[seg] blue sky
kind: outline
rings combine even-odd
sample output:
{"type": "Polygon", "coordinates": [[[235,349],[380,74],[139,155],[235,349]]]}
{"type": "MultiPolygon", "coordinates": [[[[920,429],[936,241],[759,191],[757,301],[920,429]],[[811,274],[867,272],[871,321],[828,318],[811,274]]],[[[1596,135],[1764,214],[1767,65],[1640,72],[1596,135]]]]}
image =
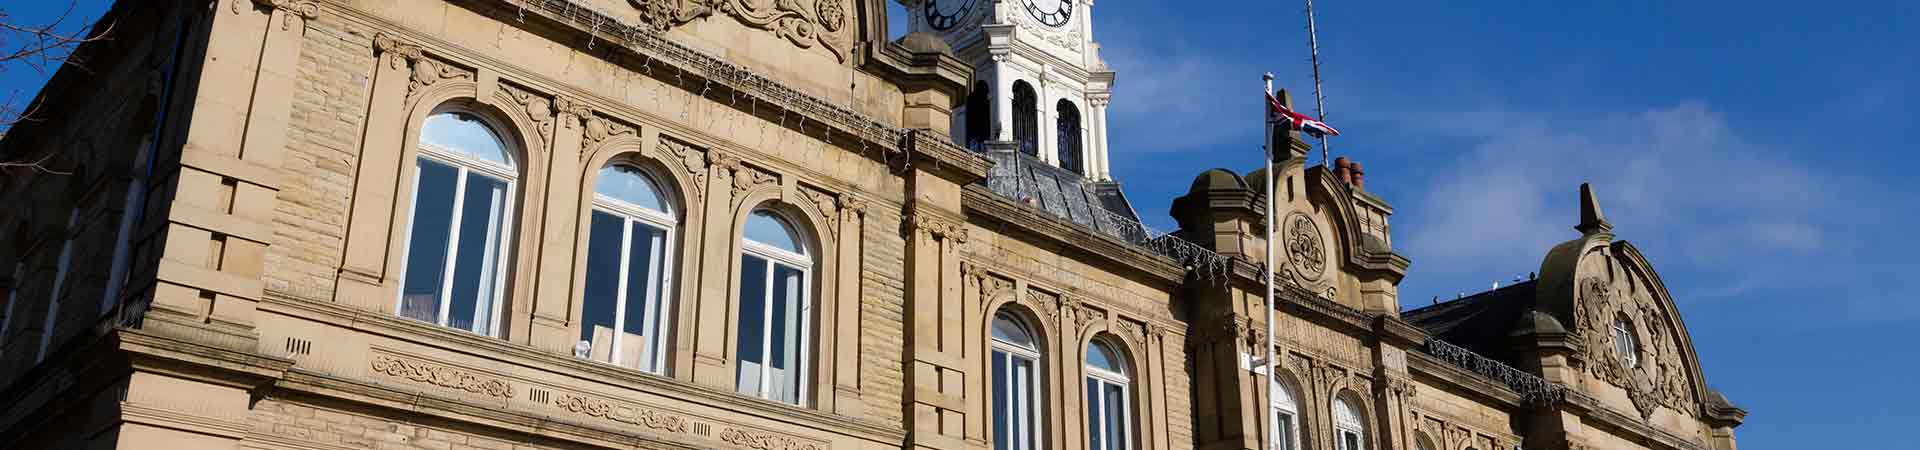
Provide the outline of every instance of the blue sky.
{"type": "MultiPolygon", "coordinates": [[[[1913,129],[1920,119],[1920,49],[1920,7],[1910,2],[1855,1],[1818,4],[1778,1],[1413,1],[1316,1],[1329,120],[1345,133],[1333,149],[1366,163],[1369,189],[1393,203],[1396,247],[1415,262],[1400,290],[1403,304],[1414,307],[1535,271],[1549,246],[1576,236],[1578,184],[1593,181],[1617,234],[1646,252],[1677,299],[1710,383],[1753,413],[1738,434],[1744,450],[1812,448],[1920,448],[1920,440],[1903,430],[1916,415],[1901,408],[1920,402],[1917,351],[1897,343],[1920,317],[1919,281],[1910,254],[1920,248],[1907,233],[1920,217],[1920,203],[1904,193],[1914,190],[1913,129]]],[[[1146,220],[1169,230],[1168,207],[1198,172],[1219,165],[1242,173],[1259,165],[1259,74],[1271,70],[1309,111],[1311,79],[1302,2],[1105,0],[1094,6],[1095,36],[1119,77],[1110,112],[1113,169],[1146,220]]]]}
{"type": "MultiPolygon", "coordinates": [[[[1920,7],[1907,2],[1866,0],[1820,4],[1779,1],[1523,1],[1415,2],[1322,0],[1318,6],[1329,120],[1345,133],[1334,148],[1367,164],[1369,189],[1393,203],[1396,246],[1415,263],[1400,292],[1409,307],[1535,271],[1546,248],[1575,235],[1577,185],[1591,180],[1619,237],[1635,242],[1656,266],[1678,300],[1711,384],[1752,412],[1739,434],[1742,449],[1849,448],[1920,448],[1920,438],[1904,432],[1920,394],[1914,387],[1920,352],[1898,342],[1920,317],[1920,279],[1911,255],[1920,247],[1907,233],[1920,217],[1920,202],[1905,194],[1915,188],[1914,128],[1920,117],[1920,46],[1920,7]]],[[[1219,165],[1243,172],[1259,164],[1259,74],[1271,70],[1305,107],[1310,84],[1301,2],[1105,0],[1097,3],[1095,35],[1120,76],[1111,108],[1113,168],[1147,221],[1168,229],[1167,208],[1198,172],[1219,165]]],[[[45,77],[22,67],[0,71],[0,92],[31,96],[45,77]]],[[[16,2],[3,8],[20,20],[49,17],[47,2],[16,2]]],[[[77,14],[95,18],[108,2],[84,0],[77,14]]]]}

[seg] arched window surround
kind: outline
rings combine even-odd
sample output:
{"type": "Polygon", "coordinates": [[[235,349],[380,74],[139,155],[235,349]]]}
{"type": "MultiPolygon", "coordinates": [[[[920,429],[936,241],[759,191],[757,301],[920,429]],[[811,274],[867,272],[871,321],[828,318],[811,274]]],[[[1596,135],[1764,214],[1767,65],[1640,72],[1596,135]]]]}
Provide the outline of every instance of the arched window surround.
{"type": "MultiPolygon", "coordinates": [[[[347,257],[342,263],[342,285],[336,299],[399,315],[396,300],[400,296],[411,220],[415,209],[413,202],[421,136],[426,120],[434,114],[458,110],[483,119],[505,145],[518,173],[510,200],[514,210],[501,219],[511,231],[504,236],[507,260],[500,268],[505,279],[495,300],[499,312],[490,336],[524,342],[531,315],[522,311],[531,305],[531,284],[520,281],[535,268],[538,239],[519,239],[520,236],[540,236],[544,198],[528,195],[527,186],[543,186],[547,183],[548,165],[543,137],[526,131],[539,129],[510,95],[496,86],[488,97],[476,97],[481,85],[472,81],[449,80],[424,88],[406,101],[406,126],[395,134],[402,139],[394,144],[394,152],[382,152],[369,141],[370,149],[363,152],[360,180],[356,180],[353,216],[349,224],[347,257]],[[364,290],[360,276],[378,276],[382,281],[375,286],[389,301],[369,304],[360,302],[373,299],[354,294],[364,290]],[[358,256],[376,246],[386,246],[384,259],[373,260],[358,256]],[[382,218],[387,225],[377,228],[364,220],[382,218]],[[393,178],[380,177],[381,173],[394,174],[393,178]]],[[[372,130],[368,137],[378,138],[372,130]]]]}
{"type": "Polygon", "coordinates": [[[1279,376],[1270,378],[1270,386],[1274,395],[1269,398],[1267,414],[1273,416],[1273,426],[1279,433],[1271,435],[1274,439],[1269,447],[1276,450],[1303,450],[1307,439],[1306,408],[1301,407],[1308,399],[1290,374],[1280,367],[1275,366],[1279,376]]]}
{"type": "Polygon", "coordinates": [[[400,291],[394,308],[400,316],[488,336],[501,337],[509,294],[507,284],[515,271],[513,261],[519,259],[514,247],[524,184],[523,168],[526,152],[516,149],[510,137],[512,128],[487,111],[457,102],[451,102],[432,109],[413,133],[412,157],[402,163],[408,169],[404,227],[398,229],[401,254],[398,273],[400,291]],[[436,121],[462,119],[474,122],[442,122],[449,126],[477,126],[490,142],[467,143],[429,142],[424,131],[436,121]],[[441,188],[434,195],[450,203],[445,229],[421,220],[432,220],[421,215],[422,189],[430,183],[441,188]],[[430,297],[410,297],[409,289],[431,289],[430,297]],[[460,281],[467,270],[479,270],[471,281],[460,281]],[[426,246],[419,249],[439,252],[414,254],[416,241],[426,246]],[[430,284],[412,287],[415,274],[430,284]],[[492,157],[488,145],[497,145],[500,154],[492,157]],[[472,292],[466,292],[458,284],[470,284],[472,292]],[[495,182],[490,190],[482,183],[489,181],[495,182]],[[439,241],[439,247],[435,247],[426,240],[439,241]]]}
{"type": "Polygon", "coordinates": [[[1076,381],[1082,413],[1082,436],[1087,450],[1140,450],[1148,448],[1139,434],[1142,413],[1138,407],[1141,403],[1137,400],[1145,380],[1141,371],[1137,350],[1131,347],[1130,343],[1109,332],[1098,332],[1083,342],[1078,352],[1080,375],[1076,381]],[[1093,351],[1096,345],[1103,347],[1110,353],[1111,361],[1119,369],[1119,373],[1094,368],[1093,351]],[[1097,387],[1105,391],[1116,385],[1120,388],[1116,395],[1108,394],[1102,398],[1093,396],[1089,389],[1097,387]]]}
{"type": "MultiPolygon", "coordinates": [[[[647,140],[636,133],[611,137],[589,148],[575,171],[579,188],[570,199],[575,206],[573,249],[570,257],[571,277],[566,297],[573,299],[564,306],[572,324],[583,324],[584,295],[587,279],[585,270],[592,237],[590,228],[601,168],[616,164],[632,166],[651,176],[660,194],[673,208],[672,217],[676,224],[673,249],[670,260],[672,281],[669,296],[662,299],[668,307],[660,316],[669,322],[662,346],[665,354],[655,374],[691,381],[692,350],[689,324],[698,313],[699,286],[687,284],[698,280],[705,232],[703,219],[705,204],[700,196],[689,194],[700,191],[697,182],[687,171],[679,158],[660,148],[659,139],[647,140]]],[[[569,327],[567,336],[577,337],[579,329],[569,327]]]]}
{"type": "Polygon", "coordinates": [[[1373,448],[1371,442],[1375,439],[1370,420],[1370,407],[1364,397],[1350,390],[1342,389],[1329,398],[1327,405],[1328,422],[1333,433],[1333,450],[1367,450],[1373,448]],[[1345,416],[1347,412],[1352,412],[1351,421],[1345,416]],[[1343,412],[1343,404],[1346,408],[1343,412]]]}
{"type": "Polygon", "coordinates": [[[990,419],[989,432],[995,450],[1037,450],[1053,447],[1047,429],[1053,420],[1049,385],[1053,380],[1050,361],[1055,352],[1046,323],[1038,318],[1029,304],[1014,301],[1015,296],[1010,290],[996,298],[985,300],[990,306],[983,322],[987,327],[983,332],[989,359],[984,366],[990,398],[985,402],[990,419]],[[995,330],[1003,319],[1015,325],[1029,337],[1029,345],[1025,346],[1001,340],[995,330]],[[1021,372],[1014,367],[1015,358],[1026,361],[1024,380],[1014,381],[1012,374],[1021,372]],[[1001,382],[1024,389],[1002,389],[1001,382]],[[1014,416],[1016,420],[1000,421],[1006,416],[1014,416]],[[1018,414],[1001,414],[1008,409],[1018,414]]]}
{"type": "Polygon", "coordinates": [[[740,335],[742,295],[741,289],[742,261],[746,251],[745,224],[754,211],[769,210],[785,220],[813,263],[806,286],[808,311],[800,323],[807,327],[800,336],[807,350],[798,355],[799,390],[792,405],[810,408],[829,408],[834,396],[837,334],[820,330],[837,330],[833,324],[840,308],[849,299],[839,299],[837,286],[844,275],[839,269],[843,252],[834,232],[824,226],[820,219],[829,213],[819,209],[813,201],[803,201],[799,186],[790,177],[782,177],[780,183],[771,183],[747,190],[737,199],[741,206],[734,209],[728,234],[727,272],[713,275],[725,281],[727,293],[724,355],[727,361],[728,379],[733,381],[738,391],[738,342],[740,335]]]}

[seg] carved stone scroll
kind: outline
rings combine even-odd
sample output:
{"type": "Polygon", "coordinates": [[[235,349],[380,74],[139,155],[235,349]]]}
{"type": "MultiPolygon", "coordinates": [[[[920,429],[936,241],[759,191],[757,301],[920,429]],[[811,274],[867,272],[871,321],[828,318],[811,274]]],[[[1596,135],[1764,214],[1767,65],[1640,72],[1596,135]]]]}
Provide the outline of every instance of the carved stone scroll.
{"type": "Polygon", "coordinates": [[[437,364],[409,360],[391,356],[377,355],[371,361],[371,372],[400,378],[414,382],[432,385],[500,398],[510,398],[514,396],[514,388],[505,380],[489,377],[458,368],[437,364]]]}

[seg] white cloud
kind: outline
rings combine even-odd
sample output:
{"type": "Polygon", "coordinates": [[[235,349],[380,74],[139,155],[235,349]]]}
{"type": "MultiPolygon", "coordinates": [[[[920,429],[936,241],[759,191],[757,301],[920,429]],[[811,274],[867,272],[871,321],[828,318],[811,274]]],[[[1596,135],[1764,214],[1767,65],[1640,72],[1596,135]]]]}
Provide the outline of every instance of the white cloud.
{"type": "MultiPolygon", "coordinates": [[[[1871,246],[1857,230],[1885,226],[1862,215],[1832,214],[1868,208],[1870,186],[1745,137],[1730,126],[1723,115],[1696,101],[1641,111],[1576,114],[1492,110],[1468,115],[1488,120],[1452,125],[1400,119],[1394,126],[1422,133],[1443,133],[1472,142],[1469,150],[1430,169],[1422,198],[1400,199],[1400,243],[1416,263],[1403,294],[1413,298],[1535,270],[1548,247],[1576,235],[1578,182],[1591,181],[1620,238],[1639,242],[1679,297],[1727,298],[1762,295],[1782,297],[1819,285],[1847,290],[1881,281],[1856,269],[1886,262],[1856,257],[1852,251],[1871,246]]],[[[1402,118],[1432,117],[1412,111],[1402,118]]]]}

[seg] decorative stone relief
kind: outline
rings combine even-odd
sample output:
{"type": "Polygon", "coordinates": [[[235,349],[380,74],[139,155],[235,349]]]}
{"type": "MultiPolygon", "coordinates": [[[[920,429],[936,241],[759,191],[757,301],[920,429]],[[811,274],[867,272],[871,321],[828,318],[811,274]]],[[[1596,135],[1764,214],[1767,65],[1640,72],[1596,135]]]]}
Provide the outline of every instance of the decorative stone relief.
{"type": "MultiPolygon", "coordinates": [[[[1055,324],[1058,325],[1061,317],[1061,308],[1060,303],[1056,296],[1032,290],[1027,290],[1025,297],[1029,307],[1046,315],[1046,319],[1055,324]]],[[[1009,288],[1013,287],[1010,284],[1004,287],[1009,288]]]]}
{"type": "MultiPolygon", "coordinates": [[[[560,125],[568,129],[572,129],[579,125],[581,121],[594,120],[594,115],[590,106],[579,100],[563,96],[554,99],[554,109],[561,116],[560,125]]],[[[583,135],[583,138],[587,138],[589,142],[599,142],[590,136],[583,135]]]]}
{"type": "Polygon", "coordinates": [[[799,190],[803,197],[814,204],[829,231],[837,235],[839,230],[839,213],[840,201],[838,195],[803,185],[799,190]]]}
{"type": "Polygon", "coordinates": [[[752,450],[825,450],[821,444],[803,442],[793,439],[729,427],[722,430],[717,437],[722,441],[752,450]]]}
{"type": "Polygon", "coordinates": [[[1388,386],[1388,390],[1396,397],[1403,399],[1417,396],[1418,388],[1418,384],[1407,378],[1394,376],[1387,379],[1388,386]]]}
{"type": "Polygon", "coordinates": [[[1669,316],[1630,270],[1609,257],[1607,265],[1613,281],[1596,275],[1577,280],[1578,294],[1575,300],[1577,331],[1588,343],[1585,347],[1588,371],[1600,380],[1625,390],[1643,419],[1650,417],[1656,407],[1663,406],[1690,417],[1697,413],[1688,369],[1675,337],[1670,332],[1673,328],[1669,316]],[[1640,362],[1637,367],[1628,367],[1617,349],[1612,327],[1615,317],[1623,315],[1630,320],[1638,342],[1636,359],[1640,362]]]}
{"type": "Polygon", "coordinates": [[[722,156],[721,168],[727,172],[731,181],[732,197],[736,207],[744,201],[745,194],[756,188],[776,183],[777,179],[774,175],[761,169],[743,164],[739,159],[729,156],[722,156]]]}
{"type": "MultiPolygon", "coordinates": [[[[459,80],[472,81],[476,79],[474,72],[424,56],[419,47],[391,42],[402,47],[395,54],[404,58],[411,63],[412,72],[408,87],[408,98],[413,98],[426,88],[445,80],[459,80]]],[[[381,41],[376,40],[376,46],[381,41]]],[[[400,61],[390,61],[395,64],[400,61]]]]}
{"type": "Polygon", "coordinates": [[[501,83],[500,88],[513,98],[527,118],[534,122],[539,135],[543,139],[552,139],[556,118],[556,114],[553,101],[545,97],[506,83],[501,83]]]}
{"type": "Polygon", "coordinates": [[[476,374],[459,368],[383,355],[376,355],[371,361],[371,370],[375,373],[401,378],[414,382],[432,385],[500,398],[510,398],[514,396],[514,389],[507,381],[476,374]]]}
{"type": "Polygon", "coordinates": [[[1299,278],[1308,281],[1319,281],[1327,268],[1325,249],[1316,223],[1307,214],[1296,212],[1286,218],[1283,245],[1289,261],[1296,268],[1295,273],[1299,278]]]}
{"type": "Polygon", "coordinates": [[[658,138],[659,148],[663,150],[674,159],[679,161],[693,180],[695,199],[703,199],[707,188],[708,163],[707,152],[675,139],[663,135],[658,138]]]}
{"type": "Polygon", "coordinates": [[[968,239],[968,231],[966,227],[956,221],[918,210],[908,211],[903,220],[903,225],[908,231],[916,236],[936,240],[954,239],[959,243],[965,243],[968,239]]]}
{"type": "Polygon", "coordinates": [[[618,405],[607,401],[574,394],[559,393],[553,396],[551,402],[556,407],[566,411],[632,425],[636,425],[667,432],[686,432],[689,422],[684,418],[648,409],[625,405],[618,405]]]}
{"type": "Polygon", "coordinates": [[[852,18],[847,0],[690,0],[627,0],[637,10],[643,23],[657,31],[666,31],[698,19],[711,16],[716,12],[730,16],[746,26],[769,31],[803,49],[821,46],[842,62],[846,61],[850,42],[849,33],[843,33],[852,18]]]}
{"type": "MultiPolygon", "coordinates": [[[[282,31],[291,30],[295,23],[300,23],[304,28],[304,21],[311,20],[317,17],[320,5],[310,0],[252,0],[255,4],[275,9],[279,9],[286,12],[288,20],[282,23],[282,31]]],[[[233,6],[237,14],[243,0],[235,0],[233,6]]]]}

